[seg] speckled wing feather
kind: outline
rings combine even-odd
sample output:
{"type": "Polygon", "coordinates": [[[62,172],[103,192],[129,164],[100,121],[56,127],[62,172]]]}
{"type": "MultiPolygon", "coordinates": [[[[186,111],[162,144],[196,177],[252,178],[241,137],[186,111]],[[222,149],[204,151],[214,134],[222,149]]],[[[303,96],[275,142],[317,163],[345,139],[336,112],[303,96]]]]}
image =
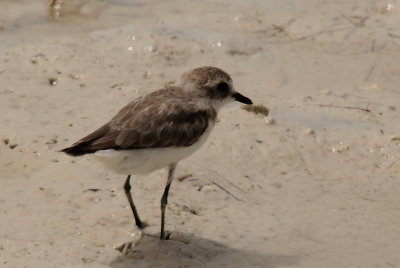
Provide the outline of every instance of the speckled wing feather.
{"type": "Polygon", "coordinates": [[[92,133],[62,151],[75,156],[91,153],[101,150],[112,149],[120,150],[145,148],[190,146],[198,140],[205,131],[209,124],[209,120],[215,120],[216,116],[216,112],[212,106],[205,101],[195,99],[190,95],[177,88],[168,88],[156,91],[133,101],[124,107],[111,121],[92,133]]]}

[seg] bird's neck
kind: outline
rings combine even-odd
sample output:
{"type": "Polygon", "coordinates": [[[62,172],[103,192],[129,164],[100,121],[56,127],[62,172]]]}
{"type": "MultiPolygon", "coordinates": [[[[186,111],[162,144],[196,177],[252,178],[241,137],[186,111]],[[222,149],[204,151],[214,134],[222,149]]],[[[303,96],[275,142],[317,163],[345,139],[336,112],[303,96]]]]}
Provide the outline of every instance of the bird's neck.
{"type": "Polygon", "coordinates": [[[218,113],[222,107],[226,106],[225,105],[230,103],[234,101],[234,99],[229,97],[221,100],[212,99],[208,101],[211,105],[216,111],[218,113]]]}

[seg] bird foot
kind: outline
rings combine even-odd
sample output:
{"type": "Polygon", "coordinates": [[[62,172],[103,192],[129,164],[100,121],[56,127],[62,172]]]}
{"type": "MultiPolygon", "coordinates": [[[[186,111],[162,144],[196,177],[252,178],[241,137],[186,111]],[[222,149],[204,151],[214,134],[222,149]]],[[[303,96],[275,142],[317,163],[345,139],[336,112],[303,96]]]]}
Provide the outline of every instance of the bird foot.
{"type": "Polygon", "coordinates": [[[113,247],[117,250],[121,252],[123,256],[126,256],[136,252],[138,251],[136,249],[142,240],[144,236],[144,233],[140,230],[138,230],[138,232],[133,233],[130,235],[133,239],[133,240],[126,242],[119,246],[113,247]]]}
{"type": "Polygon", "coordinates": [[[165,232],[165,234],[160,234],[160,240],[169,240],[172,233],[170,232],[165,232]]]}

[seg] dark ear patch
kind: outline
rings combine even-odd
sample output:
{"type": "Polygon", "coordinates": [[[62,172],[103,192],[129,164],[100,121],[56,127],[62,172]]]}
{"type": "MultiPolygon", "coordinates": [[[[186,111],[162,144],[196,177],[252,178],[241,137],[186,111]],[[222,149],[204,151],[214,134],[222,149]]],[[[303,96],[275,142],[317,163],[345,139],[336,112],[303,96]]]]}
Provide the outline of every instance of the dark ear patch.
{"type": "Polygon", "coordinates": [[[224,93],[229,91],[229,85],[225,82],[221,82],[217,85],[216,89],[220,92],[224,93]]]}

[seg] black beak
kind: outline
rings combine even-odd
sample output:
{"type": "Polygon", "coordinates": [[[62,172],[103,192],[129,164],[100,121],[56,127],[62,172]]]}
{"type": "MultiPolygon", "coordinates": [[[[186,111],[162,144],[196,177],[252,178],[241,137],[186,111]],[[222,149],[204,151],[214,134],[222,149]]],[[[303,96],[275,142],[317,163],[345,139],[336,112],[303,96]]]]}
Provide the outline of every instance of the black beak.
{"type": "Polygon", "coordinates": [[[232,96],[236,101],[246,104],[253,104],[253,102],[248,98],[237,92],[236,92],[232,94],[232,96]]]}

